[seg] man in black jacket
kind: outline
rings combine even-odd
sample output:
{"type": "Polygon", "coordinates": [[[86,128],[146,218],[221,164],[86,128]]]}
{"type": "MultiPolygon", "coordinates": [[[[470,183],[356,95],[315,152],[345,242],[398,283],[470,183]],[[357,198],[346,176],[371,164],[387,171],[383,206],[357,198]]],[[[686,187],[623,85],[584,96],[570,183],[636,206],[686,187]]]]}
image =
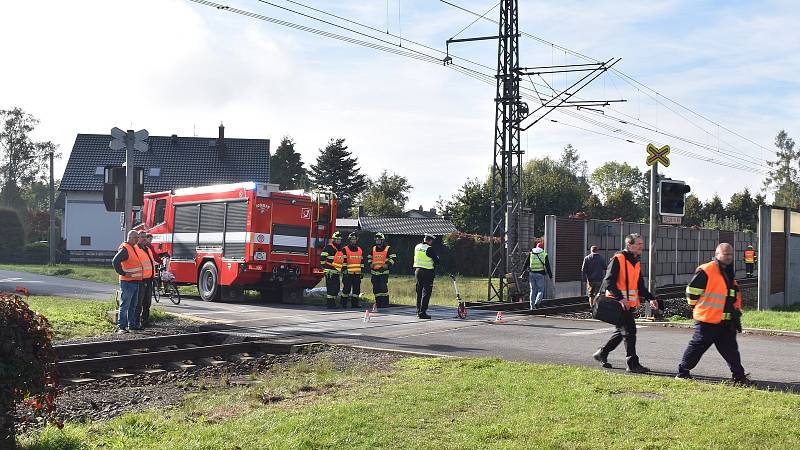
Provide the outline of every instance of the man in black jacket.
{"type": "Polygon", "coordinates": [[[585,257],[582,264],[581,273],[583,281],[587,283],[587,291],[590,307],[593,303],[593,300],[599,291],[605,274],[605,262],[602,256],[598,252],[598,247],[594,245],[590,249],[590,253],[585,257]]]}
{"type": "Polygon", "coordinates": [[[640,304],[640,299],[650,300],[652,308],[657,308],[657,303],[655,298],[647,289],[640,272],[641,266],[639,261],[644,247],[643,240],[639,234],[633,233],[625,238],[626,248],[612,257],[608,266],[603,284],[605,288],[605,296],[618,301],[623,308],[622,323],[616,327],[616,330],[606,344],[595,352],[593,357],[605,367],[611,367],[607,360],[608,354],[612,351],[624,340],[626,352],[627,371],[637,373],[645,373],[650,372],[648,368],[640,364],[636,349],[636,327],[633,312],[640,304]]]}

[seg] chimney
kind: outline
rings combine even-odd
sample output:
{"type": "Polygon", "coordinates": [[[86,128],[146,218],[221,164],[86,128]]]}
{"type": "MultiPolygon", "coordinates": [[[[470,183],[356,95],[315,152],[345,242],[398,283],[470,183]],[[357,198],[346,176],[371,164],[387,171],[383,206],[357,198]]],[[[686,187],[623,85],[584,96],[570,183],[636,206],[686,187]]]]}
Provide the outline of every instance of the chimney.
{"type": "Polygon", "coordinates": [[[423,211],[423,207],[421,204],[418,209],[418,211],[422,212],[423,211]]]}
{"type": "Polygon", "coordinates": [[[225,151],[226,147],[224,137],[224,127],[223,123],[220,123],[219,128],[219,134],[217,142],[217,149],[219,160],[223,160],[225,156],[225,151]]]}
{"type": "Polygon", "coordinates": [[[178,138],[177,134],[172,134],[171,137],[171,141],[172,145],[177,145],[178,139],[178,138]]]}
{"type": "Polygon", "coordinates": [[[359,205],[358,208],[358,218],[363,217],[364,215],[364,209],[363,205],[359,205]]]}
{"type": "Polygon", "coordinates": [[[437,208],[431,208],[430,211],[431,214],[436,215],[437,210],[435,209],[437,208]]]}

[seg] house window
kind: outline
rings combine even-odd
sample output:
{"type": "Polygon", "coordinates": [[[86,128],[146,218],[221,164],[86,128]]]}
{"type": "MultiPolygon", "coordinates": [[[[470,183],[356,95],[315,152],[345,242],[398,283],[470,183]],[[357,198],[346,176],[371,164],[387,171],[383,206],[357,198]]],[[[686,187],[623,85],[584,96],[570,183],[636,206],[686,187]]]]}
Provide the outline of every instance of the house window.
{"type": "Polygon", "coordinates": [[[80,244],[82,246],[90,246],[91,244],[91,237],[89,236],[81,236],[80,241],[81,241],[80,244]]]}
{"type": "Polygon", "coordinates": [[[155,205],[154,220],[154,224],[159,224],[165,222],[165,214],[166,198],[157,200],[155,205]]]}

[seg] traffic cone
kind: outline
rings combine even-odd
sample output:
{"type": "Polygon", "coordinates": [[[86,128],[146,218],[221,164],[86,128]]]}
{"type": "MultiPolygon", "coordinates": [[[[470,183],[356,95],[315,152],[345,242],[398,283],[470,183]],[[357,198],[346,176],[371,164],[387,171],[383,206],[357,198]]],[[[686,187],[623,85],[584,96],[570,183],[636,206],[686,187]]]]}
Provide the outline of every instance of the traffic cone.
{"type": "Polygon", "coordinates": [[[494,322],[495,324],[499,324],[504,323],[503,318],[503,313],[502,311],[498,311],[494,322]]]}
{"type": "Polygon", "coordinates": [[[366,322],[370,322],[370,314],[369,309],[366,309],[365,312],[364,316],[362,320],[362,321],[366,323],[366,322]]]}
{"type": "Polygon", "coordinates": [[[378,312],[377,301],[372,305],[372,313],[376,313],[378,312]]]}

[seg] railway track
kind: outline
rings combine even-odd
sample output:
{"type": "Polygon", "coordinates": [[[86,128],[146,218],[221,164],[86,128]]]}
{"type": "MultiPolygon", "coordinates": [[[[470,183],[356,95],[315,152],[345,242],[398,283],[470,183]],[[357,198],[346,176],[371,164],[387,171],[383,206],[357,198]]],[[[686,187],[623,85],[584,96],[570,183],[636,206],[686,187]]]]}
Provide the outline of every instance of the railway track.
{"type": "MultiPolygon", "coordinates": [[[[589,311],[588,301],[586,296],[578,296],[574,297],[566,297],[554,299],[541,300],[540,307],[534,310],[529,310],[529,301],[507,302],[466,302],[467,308],[473,310],[501,311],[513,313],[533,315],[554,315],[584,311],[589,311]]],[[[663,300],[677,298],[681,298],[685,296],[686,284],[677,284],[673,285],[667,285],[660,287],[656,290],[656,297],[663,300]]],[[[741,288],[751,288],[757,286],[757,278],[745,278],[737,280],[741,288]]]]}
{"type": "Polygon", "coordinates": [[[202,365],[224,364],[230,358],[249,359],[262,354],[287,354],[296,352],[308,344],[289,344],[248,337],[240,334],[226,332],[213,331],[133,339],[57,345],[54,348],[58,357],[58,367],[62,380],[86,380],[97,374],[111,377],[128,375],[131,370],[163,371],[176,368],[186,368],[202,365]]]}

